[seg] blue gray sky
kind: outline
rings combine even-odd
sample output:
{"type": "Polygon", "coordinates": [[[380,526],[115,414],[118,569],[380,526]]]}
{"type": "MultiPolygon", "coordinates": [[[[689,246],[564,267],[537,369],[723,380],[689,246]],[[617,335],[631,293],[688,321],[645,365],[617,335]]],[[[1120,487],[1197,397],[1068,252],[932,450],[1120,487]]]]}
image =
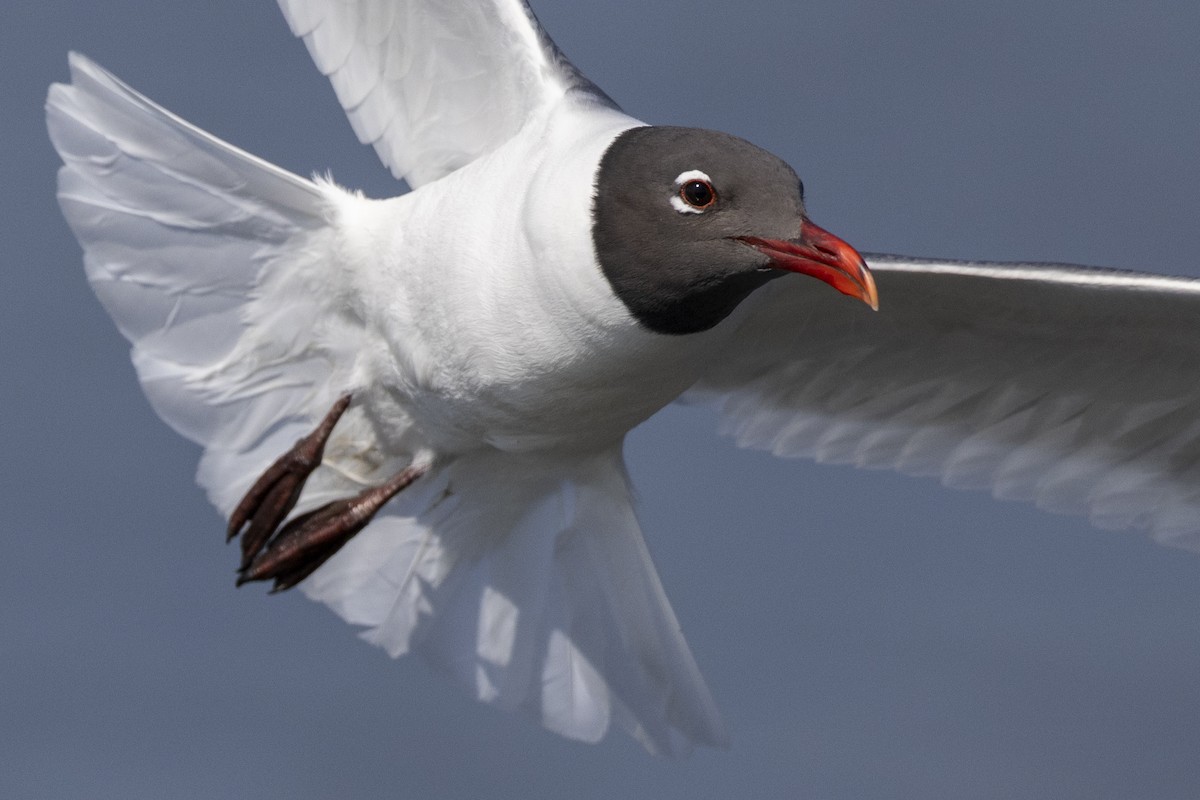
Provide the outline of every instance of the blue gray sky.
{"type": "MultiPolygon", "coordinates": [[[[1194,798],[1200,796],[1200,557],[977,494],[950,493],[931,481],[794,462],[732,449],[703,409],[669,409],[634,433],[627,447],[650,547],[693,649],[729,722],[735,744],[676,763],[652,759],[622,735],[591,747],[568,742],[467,699],[415,660],[390,661],[319,605],[232,585],[236,556],[192,477],[198,451],[156,419],[137,387],[124,343],[86,286],[77,247],[53,202],[55,162],[41,112],[47,84],[66,77],[66,51],[80,49],[174,112],[232,142],[300,174],[329,170],[340,183],[383,197],[395,188],[370,149],[358,146],[329,88],[270,0],[211,0],[205,3],[43,1],[8,5],[0,31],[0,178],[1,499],[0,624],[0,796],[15,798],[637,797],[972,798],[1194,798]]],[[[804,178],[813,219],[864,250],[962,258],[1061,261],[1199,276],[1200,4],[1178,2],[934,2],[534,0],[535,10],[567,54],[629,112],[647,121],[718,128],[749,138],[786,158],[804,178]]]]}

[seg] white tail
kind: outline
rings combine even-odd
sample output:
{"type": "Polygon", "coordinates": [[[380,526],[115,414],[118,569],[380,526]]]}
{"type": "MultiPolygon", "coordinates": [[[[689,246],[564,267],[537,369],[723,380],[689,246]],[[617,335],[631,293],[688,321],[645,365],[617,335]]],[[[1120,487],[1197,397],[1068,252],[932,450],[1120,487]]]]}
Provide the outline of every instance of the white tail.
{"type": "Polygon", "coordinates": [[[524,456],[490,451],[464,456],[418,485],[386,515],[378,518],[302,586],[309,595],[330,605],[349,622],[368,627],[363,636],[397,656],[414,650],[451,674],[480,700],[531,715],[549,729],[573,738],[595,742],[614,724],[631,732],[652,752],[681,755],[695,742],[723,747],[728,741],[720,716],[679,629],[647,551],[632,507],[621,454],[615,450],[596,455],[524,456]]]}

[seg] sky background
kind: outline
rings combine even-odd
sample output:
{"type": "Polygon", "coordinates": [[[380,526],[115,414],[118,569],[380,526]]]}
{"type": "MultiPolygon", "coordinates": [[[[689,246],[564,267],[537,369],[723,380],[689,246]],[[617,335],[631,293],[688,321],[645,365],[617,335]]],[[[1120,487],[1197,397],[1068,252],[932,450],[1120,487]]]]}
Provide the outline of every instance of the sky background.
{"type": "MultiPolygon", "coordinates": [[[[332,94],[271,0],[9,3],[0,30],[0,412],[0,532],[0,798],[63,798],[656,797],[1196,799],[1200,784],[1200,557],[981,495],[951,492],[930,481],[742,453],[714,435],[714,418],[702,409],[669,409],[632,434],[627,448],[649,545],[695,654],[734,735],[731,751],[701,750],[682,763],[652,759],[623,734],[585,747],[471,701],[416,660],[391,661],[328,611],[296,594],[267,597],[259,586],[233,589],[236,554],[192,477],[199,451],[156,419],[137,386],[125,343],[88,289],[78,249],[53,201],[56,158],[45,135],[42,105],[48,83],[66,78],[66,51],[82,50],[147,95],[207,130],[302,175],[329,169],[340,183],[386,197],[395,186],[370,149],[358,145],[332,94]]],[[[534,8],[565,53],[630,113],[647,121],[726,129],[780,154],[803,176],[812,218],[863,250],[958,258],[1060,261],[1200,276],[1200,3],[1179,2],[883,2],[539,0],[534,8]]]]}

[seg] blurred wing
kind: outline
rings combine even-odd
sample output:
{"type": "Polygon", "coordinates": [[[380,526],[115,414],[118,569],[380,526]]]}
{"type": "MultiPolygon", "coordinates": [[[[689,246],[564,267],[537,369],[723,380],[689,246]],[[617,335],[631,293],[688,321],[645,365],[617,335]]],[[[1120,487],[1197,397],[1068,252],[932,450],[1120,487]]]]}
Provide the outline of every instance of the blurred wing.
{"type": "Polygon", "coordinates": [[[778,455],[939,476],[948,487],[989,489],[997,498],[1028,500],[1052,512],[1085,514],[1100,528],[1147,527],[1159,542],[1200,550],[1200,281],[1067,266],[938,262],[886,256],[867,257],[877,280],[881,310],[876,314],[812,281],[781,279],[768,285],[728,353],[696,388],[701,393],[719,392],[725,427],[741,446],[767,449],[778,455]]]}
{"type": "MultiPolygon", "coordinates": [[[[366,336],[362,325],[336,307],[330,284],[333,237],[328,222],[337,190],[300,178],[218,140],[144,98],[85,57],[71,55],[72,83],[52,85],[46,105],[50,137],[62,158],[58,195],[62,210],[84,250],[87,279],[127,339],[143,388],[155,409],[175,430],[206,447],[197,478],[217,507],[226,515],[261,471],[315,424],[341,393],[354,387],[350,373],[366,336]]],[[[322,467],[304,496],[310,504],[344,483],[322,467]]],[[[343,442],[343,447],[368,449],[375,443],[360,429],[357,442],[343,442]]]]}
{"type": "Polygon", "coordinates": [[[546,34],[524,0],[278,0],[295,36],[303,38],[318,68],[328,77],[360,141],[374,146],[385,166],[414,188],[444,176],[507,141],[538,110],[575,91],[611,106],[612,102],[571,65],[546,34]]]}

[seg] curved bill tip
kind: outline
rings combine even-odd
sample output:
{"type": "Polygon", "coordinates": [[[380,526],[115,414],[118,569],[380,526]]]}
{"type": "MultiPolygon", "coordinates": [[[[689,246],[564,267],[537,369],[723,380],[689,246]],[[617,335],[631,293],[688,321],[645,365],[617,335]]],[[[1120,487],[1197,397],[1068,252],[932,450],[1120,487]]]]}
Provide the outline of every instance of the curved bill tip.
{"type": "Polygon", "coordinates": [[[805,219],[802,223],[800,237],[788,240],[777,240],[743,236],[739,240],[767,255],[770,260],[769,267],[808,275],[826,283],[838,291],[861,301],[877,311],[879,307],[878,294],[874,279],[862,256],[847,242],[805,219]]]}

